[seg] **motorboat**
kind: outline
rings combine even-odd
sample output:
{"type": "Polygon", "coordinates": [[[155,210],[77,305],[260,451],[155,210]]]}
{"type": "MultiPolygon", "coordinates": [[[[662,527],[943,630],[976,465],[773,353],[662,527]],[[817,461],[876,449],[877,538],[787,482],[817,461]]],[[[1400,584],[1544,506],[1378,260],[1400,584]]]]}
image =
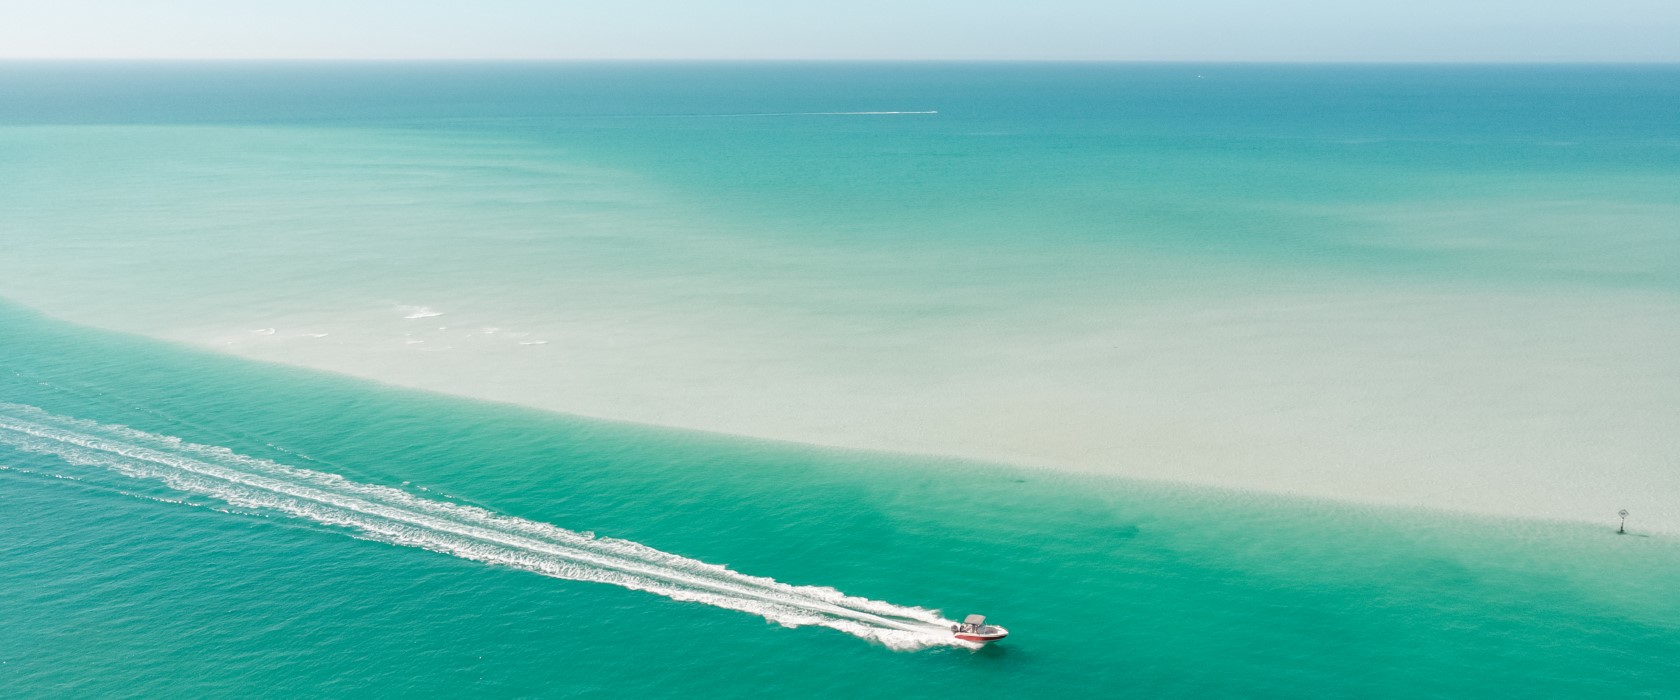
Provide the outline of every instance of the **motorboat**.
{"type": "Polygon", "coordinates": [[[984,644],[1000,640],[1008,635],[1008,630],[1000,626],[987,624],[983,615],[968,615],[962,623],[952,626],[951,630],[957,639],[984,644]]]}

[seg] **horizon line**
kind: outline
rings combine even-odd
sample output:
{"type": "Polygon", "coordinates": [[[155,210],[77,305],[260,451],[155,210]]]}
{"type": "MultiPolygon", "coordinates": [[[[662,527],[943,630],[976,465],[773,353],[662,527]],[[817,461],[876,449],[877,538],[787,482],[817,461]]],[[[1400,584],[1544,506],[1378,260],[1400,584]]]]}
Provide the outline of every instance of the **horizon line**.
{"type": "Polygon", "coordinates": [[[74,57],[23,56],[0,56],[0,63],[366,63],[655,63],[669,64],[690,63],[772,64],[783,63],[876,63],[963,64],[1092,64],[1215,65],[1438,65],[1442,66],[1501,65],[1581,65],[1680,66],[1680,59],[1657,60],[1499,59],[1493,60],[1421,59],[1263,59],[1025,58],[628,58],[530,57],[167,57],[163,56],[125,57],[82,56],[74,57]]]}

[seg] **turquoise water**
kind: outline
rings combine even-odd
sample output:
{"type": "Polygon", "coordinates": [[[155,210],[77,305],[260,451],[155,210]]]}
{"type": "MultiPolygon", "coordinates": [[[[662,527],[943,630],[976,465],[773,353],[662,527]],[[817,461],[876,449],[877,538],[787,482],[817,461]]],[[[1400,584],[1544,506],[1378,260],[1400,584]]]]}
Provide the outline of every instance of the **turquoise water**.
{"type": "Polygon", "coordinates": [[[1670,127],[1680,107],[1672,68],[883,65],[211,65],[46,63],[5,65],[0,200],[0,296],[67,320],[403,386],[609,419],[815,444],[915,453],[1348,500],[1596,522],[1625,507],[1650,526],[1678,532],[1680,375],[1667,348],[1680,343],[1679,149],[1670,127]]]}
{"type": "MultiPolygon", "coordinates": [[[[4,587],[13,593],[0,632],[7,685],[25,695],[183,694],[568,695],[943,695],[954,685],[981,684],[999,693],[1283,696],[1670,695],[1680,689],[1680,551],[1667,538],[1619,537],[1603,526],[1521,523],[1291,501],[865,453],[838,452],[580,420],[248,364],[68,326],[7,309],[5,397],[56,414],[147,431],[541,522],[621,538],[791,584],[818,584],[894,604],[983,611],[1012,626],[1012,640],[977,652],[946,647],[901,653],[830,629],[781,627],[749,614],[591,583],[573,582],[350,536],[351,531],[213,499],[4,445],[4,587]]],[[[8,407],[4,420],[32,417],[8,407]]]]}
{"type": "Polygon", "coordinates": [[[1667,68],[810,65],[226,65],[4,64],[0,77],[0,410],[0,682],[22,696],[148,695],[931,696],[978,685],[1008,696],[1672,696],[1680,693],[1679,372],[1668,349],[1680,338],[1679,74],[1667,68]],[[940,643],[927,625],[975,611],[1011,627],[1007,643],[976,651],[940,643]],[[1618,507],[1633,510],[1631,537],[1612,532],[1618,507]]]}

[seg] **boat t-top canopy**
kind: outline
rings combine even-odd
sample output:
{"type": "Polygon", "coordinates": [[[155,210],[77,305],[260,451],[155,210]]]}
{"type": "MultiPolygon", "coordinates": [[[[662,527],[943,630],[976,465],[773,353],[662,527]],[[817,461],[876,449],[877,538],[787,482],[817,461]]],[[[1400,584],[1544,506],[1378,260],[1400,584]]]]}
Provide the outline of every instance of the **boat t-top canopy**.
{"type": "Polygon", "coordinates": [[[986,618],[982,615],[972,614],[965,617],[964,624],[979,626],[984,624],[986,618]]]}

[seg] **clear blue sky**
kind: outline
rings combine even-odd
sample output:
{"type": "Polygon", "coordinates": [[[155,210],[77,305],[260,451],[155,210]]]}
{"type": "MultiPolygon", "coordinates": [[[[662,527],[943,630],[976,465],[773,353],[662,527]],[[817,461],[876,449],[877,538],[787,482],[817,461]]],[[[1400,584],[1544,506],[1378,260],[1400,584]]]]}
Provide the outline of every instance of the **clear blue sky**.
{"type": "Polygon", "coordinates": [[[1408,61],[1680,61],[1680,0],[1045,0],[1018,3],[993,0],[852,0],[844,3],[783,0],[269,0],[0,0],[0,58],[852,59],[1408,61]]]}

